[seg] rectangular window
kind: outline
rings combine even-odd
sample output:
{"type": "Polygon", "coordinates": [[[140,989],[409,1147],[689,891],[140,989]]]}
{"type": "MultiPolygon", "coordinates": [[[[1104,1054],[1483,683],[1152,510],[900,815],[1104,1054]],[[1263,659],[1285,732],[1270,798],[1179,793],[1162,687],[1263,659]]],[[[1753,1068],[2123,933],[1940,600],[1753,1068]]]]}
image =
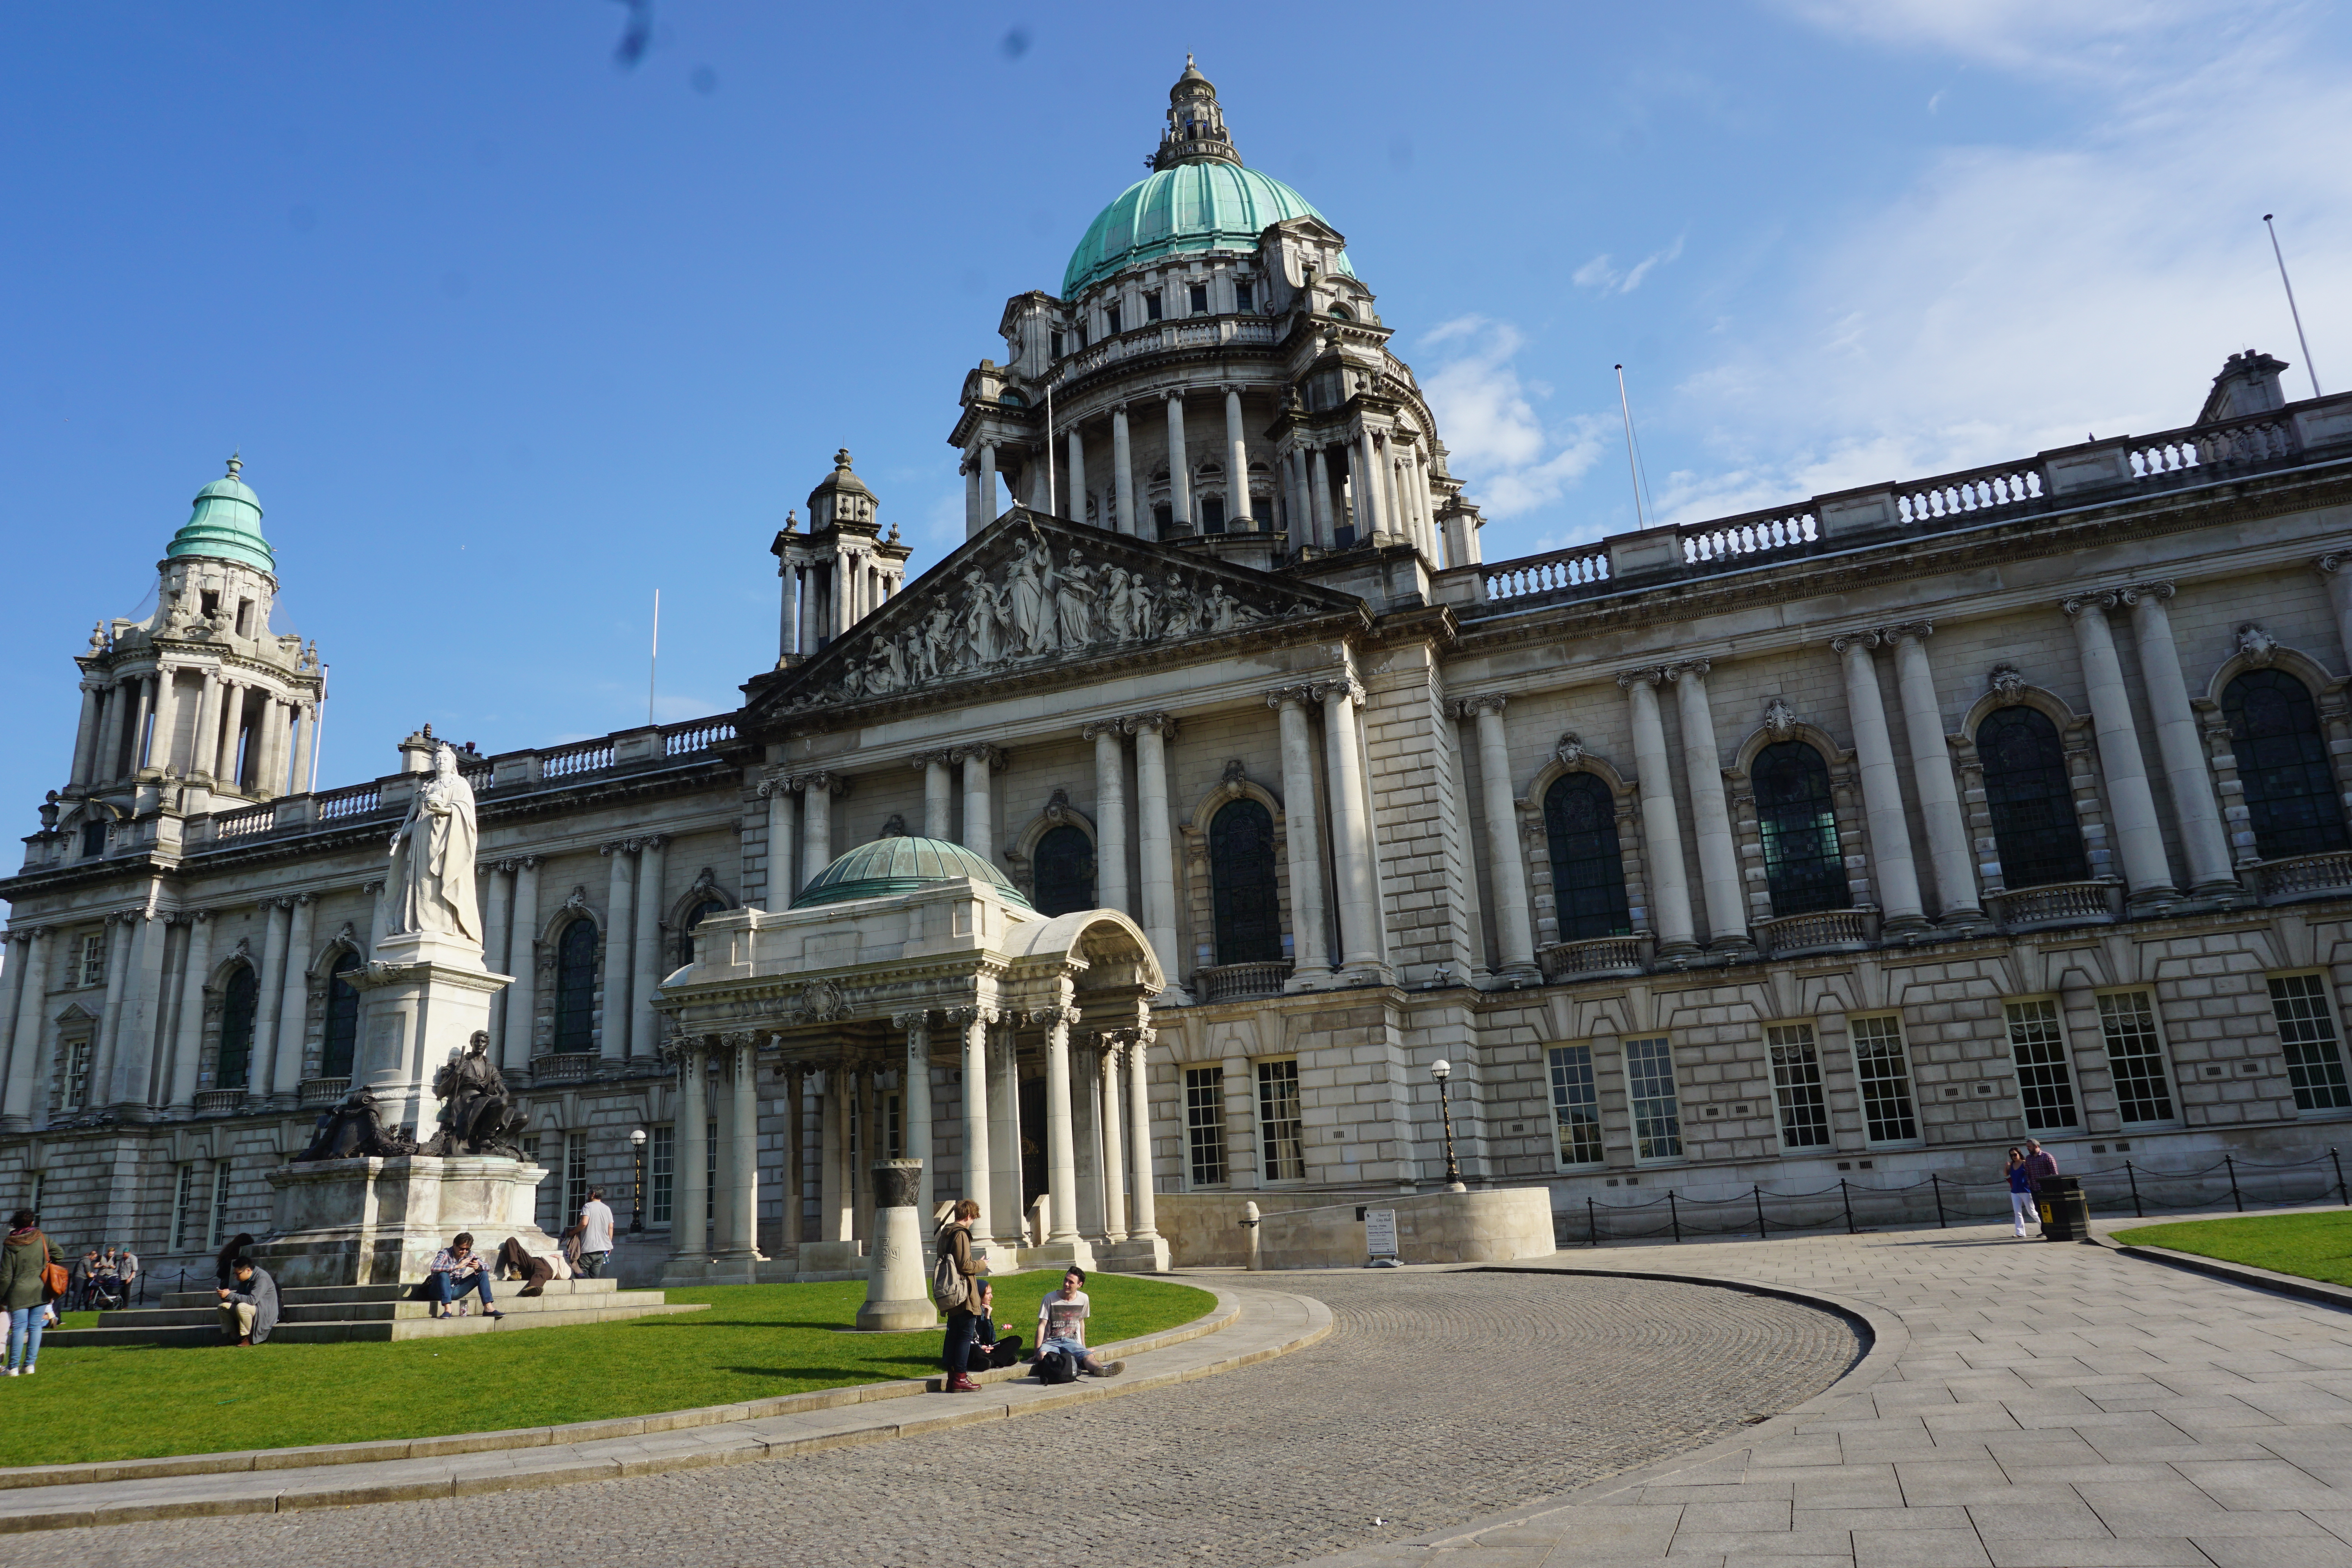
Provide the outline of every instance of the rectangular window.
{"type": "Polygon", "coordinates": [[[1189,1162],[1192,1186],[1221,1185],[1228,1180],[1222,1068],[1186,1068],[1184,1081],[1189,1162]]]}
{"type": "Polygon", "coordinates": [[[171,1246],[173,1252],[188,1251],[192,1203],[194,1193],[194,1168],[193,1163],[184,1163],[178,1168],[173,1208],[172,1239],[171,1246]]]}
{"type": "Polygon", "coordinates": [[[1061,331],[1056,331],[1050,333],[1050,356],[1057,360],[1065,354],[1065,338],[1061,331]]]}
{"type": "Polygon", "coordinates": [[[1809,1023],[1769,1026],[1767,1033],[1782,1143],[1788,1149],[1826,1147],[1831,1142],[1814,1030],[1809,1023]]]}
{"type": "Polygon", "coordinates": [[[89,1078],[90,1067],[91,1043],[87,1037],[66,1041],[63,1050],[65,1067],[60,1110],[68,1112],[78,1111],[88,1108],[89,1098],[89,1078]]]}
{"type": "Polygon", "coordinates": [[[586,1201],[589,1189],[588,1175],[587,1135],[583,1132],[567,1132],[564,1136],[563,1211],[561,1218],[562,1226],[568,1226],[576,1222],[586,1201]]]}
{"type": "Polygon", "coordinates": [[[1865,1121],[1866,1140],[1874,1144],[1916,1142],[1918,1133],[1906,1046],[1898,1016],[1887,1015],[1850,1019],[1851,1039],[1865,1121]]]}
{"type": "Polygon", "coordinates": [[[899,1095],[892,1093],[884,1097],[884,1152],[881,1157],[887,1159],[902,1159],[901,1103],[899,1095]]]}
{"type": "Polygon", "coordinates": [[[1253,284],[1245,280],[1237,280],[1234,284],[1236,310],[1246,313],[1255,310],[1253,284]]]}
{"type": "Polygon", "coordinates": [[[2126,1125],[2172,1121],[2176,1116],[2164,1059],[2164,1043],[2157,1024],[2151,991],[2141,990],[2101,994],[2097,998],[2103,1033],[2115,1083],[2121,1119],[2126,1125]]]}
{"type": "Polygon", "coordinates": [[[653,1128],[648,1142],[649,1224],[658,1227],[670,1226],[673,1215],[675,1180],[675,1128],[670,1125],[653,1128]]]}
{"type": "Polygon", "coordinates": [[[106,849],[108,825],[103,819],[85,822],[82,826],[80,851],[83,858],[96,858],[103,855],[106,849]]]}
{"type": "Polygon", "coordinates": [[[2004,1012],[2009,1041],[2017,1069],[2026,1126],[2034,1131],[2072,1129],[2077,1125],[2075,1100],[2064,1038],[2054,1001],[2042,999],[2005,1004],[2004,1012]]]}
{"type": "Polygon", "coordinates": [[[2270,977],[2268,981],[2275,1018],[2297,1107],[2301,1110],[2352,1110],[2352,1085],[2348,1087],[2339,1034],[2322,976],[2309,973],[2270,977]]]}
{"type": "Polygon", "coordinates": [[[1147,321],[1156,322],[1163,320],[1163,303],[1161,295],[1156,289],[1144,295],[1147,321]]]}
{"type": "Polygon", "coordinates": [[[1678,1100],[1670,1046],[1666,1037],[1626,1040],[1624,1049],[1630,1105],[1634,1125],[1637,1158],[1643,1160],[1678,1159],[1681,1155],[1678,1100]]]}
{"type": "Polygon", "coordinates": [[[79,985],[84,988],[102,986],[106,982],[106,939],[103,933],[85,934],[81,940],[79,954],[79,985]]]}
{"type": "MultiPolygon", "coordinates": [[[[715,1226],[715,1200],[719,1184],[718,1151],[718,1121],[714,1119],[707,1122],[705,1145],[706,1154],[704,1225],[708,1227],[715,1226]]],[[[848,1130],[854,1140],[856,1120],[850,1117],[848,1130]]]]}
{"type": "Polygon", "coordinates": [[[1590,1046],[1555,1047],[1549,1053],[1553,1106],[1558,1141],[1558,1159],[1561,1167],[1598,1165],[1603,1160],[1591,1049],[1590,1046]]]}
{"type": "Polygon", "coordinates": [[[1225,531],[1226,521],[1225,503],[1223,498],[1216,496],[1202,497],[1200,501],[1201,530],[1203,533],[1218,534],[1225,531]]]}
{"type": "Polygon", "coordinates": [[[1209,312],[1209,291],[1204,284],[1189,285],[1189,303],[1190,312],[1194,315],[1203,315],[1209,312]]]}
{"type": "Polygon", "coordinates": [[[207,1217],[207,1232],[205,1246],[207,1250],[215,1250],[223,1245],[225,1237],[231,1234],[226,1224],[231,1179],[230,1163],[224,1161],[215,1165],[207,1217]]]}
{"type": "Polygon", "coordinates": [[[1105,317],[1108,334],[1115,336],[1122,331],[1122,319],[1120,307],[1114,303],[1106,307],[1105,317]]]}
{"type": "Polygon", "coordinates": [[[1259,1062],[1256,1067],[1264,1177],[1274,1182],[1304,1180],[1302,1108],[1296,1058],[1259,1062]]]}

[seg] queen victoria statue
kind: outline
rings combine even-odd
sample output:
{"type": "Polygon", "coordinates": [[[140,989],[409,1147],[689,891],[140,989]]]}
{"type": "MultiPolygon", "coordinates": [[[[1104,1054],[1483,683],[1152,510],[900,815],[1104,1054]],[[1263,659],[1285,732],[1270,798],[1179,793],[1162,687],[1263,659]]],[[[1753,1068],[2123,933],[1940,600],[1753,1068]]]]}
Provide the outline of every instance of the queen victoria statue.
{"type": "Polygon", "coordinates": [[[391,865],[384,887],[379,929],[383,939],[415,934],[458,939],[478,948],[483,941],[473,875],[479,835],[473,789],[457,770],[456,751],[445,742],[436,746],[433,770],[417,787],[407,816],[390,842],[391,865]]]}

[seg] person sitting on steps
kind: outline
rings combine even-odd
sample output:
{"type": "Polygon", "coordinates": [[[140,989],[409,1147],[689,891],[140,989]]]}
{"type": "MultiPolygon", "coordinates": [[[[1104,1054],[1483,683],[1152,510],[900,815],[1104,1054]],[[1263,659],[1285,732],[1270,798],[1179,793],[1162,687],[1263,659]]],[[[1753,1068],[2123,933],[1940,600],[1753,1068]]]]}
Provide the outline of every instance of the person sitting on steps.
{"type": "Polygon", "coordinates": [[[278,1322],[279,1312],[278,1293],[273,1279],[248,1257],[239,1256],[232,1261],[232,1286],[218,1288],[220,1326],[225,1341],[247,1349],[266,1342],[278,1322]]]}
{"type": "Polygon", "coordinates": [[[470,1233],[458,1233],[448,1247],[435,1254],[426,1280],[426,1300],[432,1303],[430,1315],[436,1318],[446,1315],[464,1316],[467,1309],[462,1297],[478,1291],[485,1316],[497,1321],[505,1315],[495,1308],[490,1287],[491,1274],[483,1258],[472,1250],[473,1238],[470,1233]]]}
{"type": "Polygon", "coordinates": [[[1080,1373],[1099,1377],[1116,1376],[1126,1369],[1124,1361],[1101,1362],[1090,1354],[1085,1344],[1085,1322],[1090,1315],[1090,1299],[1085,1290],[1086,1272],[1075,1264],[1066,1270],[1061,1288],[1046,1295],[1041,1302],[1037,1328],[1037,1360],[1057,1352],[1071,1354],[1080,1373]]]}

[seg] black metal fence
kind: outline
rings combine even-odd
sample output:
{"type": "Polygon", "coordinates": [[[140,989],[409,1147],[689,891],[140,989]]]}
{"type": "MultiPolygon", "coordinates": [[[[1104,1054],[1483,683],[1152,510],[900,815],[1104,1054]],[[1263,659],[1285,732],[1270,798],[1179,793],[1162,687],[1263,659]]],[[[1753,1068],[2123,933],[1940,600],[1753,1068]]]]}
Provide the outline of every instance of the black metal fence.
{"type": "MultiPolygon", "coordinates": [[[[1608,1241],[1727,1236],[1762,1237],[1777,1234],[1843,1229],[1848,1235],[1891,1226],[2006,1223],[2011,1216],[2006,1179],[1968,1182],[1933,1173],[1922,1181],[1902,1185],[1872,1184],[1842,1178],[1833,1185],[1797,1192],[1774,1191],[1753,1184],[1746,1193],[1698,1198],[1673,1190],[1639,1203],[1606,1203],[1588,1196],[1581,1208],[1555,1211],[1555,1237],[1559,1246],[1597,1246],[1608,1241]]],[[[2227,1205],[2233,1208],[2301,1206],[2331,1202],[2352,1206],[2340,1153],[2333,1148],[2309,1160],[2274,1164],[2227,1154],[2210,1165],[2187,1170],[2162,1169],[2126,1160],[2116,1165],[2066,1173],[2081,1182],[2095,1217],[2206,1211],[2227,1205]]]]}

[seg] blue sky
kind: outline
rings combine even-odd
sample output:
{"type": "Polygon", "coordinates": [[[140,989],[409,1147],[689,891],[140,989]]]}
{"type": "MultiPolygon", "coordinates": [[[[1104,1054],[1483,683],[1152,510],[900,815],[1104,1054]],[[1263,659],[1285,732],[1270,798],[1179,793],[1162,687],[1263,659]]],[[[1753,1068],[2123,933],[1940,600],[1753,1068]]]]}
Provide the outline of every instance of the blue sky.
{"type": "Polygon", "coordinates": [[[192,494],[240,448],[280,557],[281,627],[316,637],[332,669],[321,784],[386,772],[415,723],[498,752],[643,722],[651,591],[663,590],[662,719],[724,710],[775,651],[772,534],[845,444],[925,567],[961,536],[961,490],[946,437],[962,371],[986,354],[1006,295],[1051,286],[1094,213],[1139,174],[1186,49],[1216,81],[1244,157],[1302,190],[1342,231],[1488,516],[1489,561],[1633,527],[1610,365],[1626,363],[1658,510],[1682,520],[2188,421],[2224,354],[2252,345],[2300,363],[2259,216],[2277,211],[2323,382],[2352,385],[2352,30],[2336,6],[1822,0],[1748,5],[1234,8],[1180,26],[1154,8],[654,5],[643,58],[615,60],[629,13],[610,0],[501,5],[13,6],[5,131],[0,426],[16,588],[0,627],[0,686],[17,745],[0,757],[0,792],[25,832],[70,763],[77,652],[96,619],[133,611],[192,494]]]}

